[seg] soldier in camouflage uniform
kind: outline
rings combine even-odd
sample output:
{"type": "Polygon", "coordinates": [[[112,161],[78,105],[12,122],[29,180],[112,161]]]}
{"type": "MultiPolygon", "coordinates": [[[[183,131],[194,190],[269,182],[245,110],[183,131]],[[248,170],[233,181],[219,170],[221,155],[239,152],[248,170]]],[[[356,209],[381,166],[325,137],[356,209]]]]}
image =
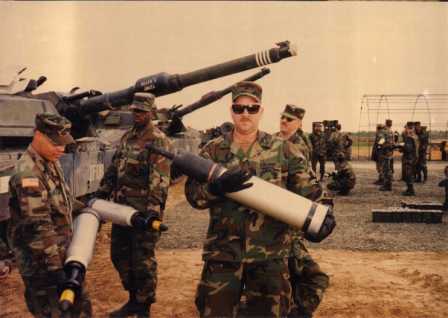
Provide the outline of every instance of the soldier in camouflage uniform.
{"type": "Polygon", "coordinates": [[[401,194],[407,196],[414,196],[415,194],[414,188],[413,186],[417,161],[418,151],[418,139],[415,133],[414,128],[414,123],[408,122],[405,128],[403,135],[403,143],[400,148],[403,154],[402,158],[403,172],[403,178],[408,188],[401,194]]]}
{"type": "MultiPolygon", "coordinates": [[[[135,125],[125,133],[113,158],[113,162],[105,174],[98,192],[99,197],[106,198],[112,195],[115,202],[131,206],[147,216],[154,214],[162,220],[170,182],[170,161],[161,156],[149,153],[144,144],[151,143],[160,148],[171,151],[171,142],[160,130],[153,126],[150,115],[155,107],[153,95],[145,93],[136,93],[130,109],[133,110],[135,125]]],[[[111,247],[111,259],[120,276],[122,284],[129,293],[129,301],[123,306],[111,314],[112,317],[124,317],[136,314],[140,317],[149,317],[150,311],[150,305],[156,301],[155,294],[157,282],[157,264],[154,251],[156,244],[160,237],[160,233],[156,231],[142,231],[114,224],[112,228],[111,247]]]]}
{"type": "Polygon", "coordinates": [[[416,170],[416,177],[415,182],[426,182],[428,177],[427,162],[427,153],[429,142],[429,135],[426,130],[426,126],[421,126],[420,122],[416,122],[415,129],[416,134],[418,138],[419,143],[418,152],[418,156],[416,170]]]}
{"type": "Polygon", "coordinates": [[[312,169],[316,175],[317,173],[317,162],[319,162],[320,174],[320,180],[322,180],[325,174],[326,149],[326,142],[322,130],[322,124],[319,122],[314,122],[313,125],[313,132],[309,135],[309,139],[311,143],[312,147],[311,158],[311,163],[312,169]]]}
{"type": "Polygon", "coordinates": [[[355,187],[356,181],[356,177],[353,169],[350,164],[343,155],[339,154],[338,163],[339,170],[335,171],[332,175],[333,178],[327,186],[329,190],[333,191],[337,191],[341,195],[348,195],[350,191],[355,187]]]}
{"type": "Polygon", "coordinates": [[[339,162],[338,158],[339,158],[341,154],[345,156],[344,149],[344,139],[343,135],[337,127],[339,126],[340,128],[340,125],[336,125],[336,127],[331,127],[331,132],[328,140],[328,144],[327,149],[329,150],[328,153],[330,156],[332,161],[333,161],[335,168],[335,170],[339,170],[339,162]]]}
{"type": "Polygon", "coordinates": [[[392,120],[388,119],[385,122],[385,128],[381,131],[380,138],[378,142],[379,150],[382,161],[382,174],[383,184],[379,190],[382,191],[392,191],[392,167],[393,153],[395,144],[395,140],[394,133],[391,128],[392,126],[392,120]]]}
{"type": "MultiPolygon", "coordinates": [[[[292,288],[292,295],[293,303],[289,318],[308,317],[312,317],[313,312],[316,310],[322,299],[325,290],[329,285],[329,277],[321,270],[319,265],[315,262],[309,253],[304,243],[302,234],[298,232],[293,233],[293,241],[292,254],[288,262],[290,275],[290,281],[292,288]]],[[[309,161],[313,149],[309,140],[302,130],[302,121],[305,114],[305,109],[289,104],[287,104],[281,116],[280,131],[276,135],[298,146],[301,151],[309,161]]],[[[310,175],[310,179],[314,177],[314,172],[310,175]]]]}
{"type": "Polygon", "coordinates": [[[372,148],[371,160],[375,161],[376,165],[376,170],[378,174],[378,179],[373,183],[376,185],[382,185],[383,183],[382,164],[383,166],[381,154],[379,150],[379,146],[378,143],[380,139],[381,133],[384,128],[384,124],[377,124],[376,128],[376,132],[374,142],[372,148]]]}
{"type": "MultiPolygon", "coordinates": [[[[71,125],[67,119],[58,115],[45,113],[36,115],[36,128],[33,141],[16,165],[15,173],[9,181],[11,217],[8,233],[15,255],[19,271],[22,277],[25,287],[25,298],[29,311],[36,317],[61,317],[58,303],[58,289],[65,280],[65,275],[63,269],[67,249],[72,237],[72,212],[83,207],[74,200],[64,179],[63,174],[58,158],[63,154],[65,146],[75,142],[69,132],[71,125]]],[[[73,317],[91,317],[91,305],[85,292],[77,298],[71,313],[73,317]]]]}
{"type": "Polygon", "coordinates": [[[223,197],[225,193],[238,191],[251,185],[245,183],[252,173],[263,179],[312,199],[318,199],[322,192],[318,183],[311,180],[307,170],[308,164],[305,157],[295,145],[258,130],[259,121],[263,112],[260,104],[262,91],[260,86],[251,82],[241,82],[233,89],[231,114],[235,127],[233,131],[211,141],[202,148],[201,156],[214,161],[228,168],[227,172],[209,184],[203,184],[189,178],[185,188],[187,199],[193,207],[200,209],[210,208],[210,222],[204,246],[203,258],[205,262],[195,301],[201,317],[235,317],[238,312],[241,294],[244,287],[247,300],[247,315],[255,317],[285,317],[291,308],[291,286],[289,280],[288,260],[292,245],[292,234],[290,226],[223,197]]]}

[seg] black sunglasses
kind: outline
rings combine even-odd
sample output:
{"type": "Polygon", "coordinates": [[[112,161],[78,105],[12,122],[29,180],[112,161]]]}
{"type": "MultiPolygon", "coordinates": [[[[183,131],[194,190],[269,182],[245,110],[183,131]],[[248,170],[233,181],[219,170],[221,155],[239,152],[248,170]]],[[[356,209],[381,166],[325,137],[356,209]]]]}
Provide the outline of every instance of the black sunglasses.
{"type": "Polygon", "coordinates": [[[233,104],[232,107],[232,111],[236,114],[241,114],[244,112],[245,108],[249,114],[256,114],[258,113],[260,109],[260,105],[258,104],[250,104],[246,105],[240,104],[233,104]]]}
{"type": "Polygon", "coordinates": [[[284,119],[285,119],[289,122],[293,121],[295,119],[285,116],[281,116],[282,121],[284,119]]]}

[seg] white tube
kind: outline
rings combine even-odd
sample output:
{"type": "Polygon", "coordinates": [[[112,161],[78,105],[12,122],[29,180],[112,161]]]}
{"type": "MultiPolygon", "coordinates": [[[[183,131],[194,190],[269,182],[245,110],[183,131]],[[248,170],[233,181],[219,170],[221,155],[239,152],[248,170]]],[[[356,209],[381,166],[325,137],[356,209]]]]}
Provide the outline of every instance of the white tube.
{"type": "Polygon", "coordinates": [[[87,268],[93,256],[94,249],[98,230],[100,222],[100,218],[95,212],[88,208],[85,208],[81,213],[74,221],[74,230],[73,237],[67,252],[67,257],[64,264],[66,264],[71,261],[75,261],[83,264],[87,270],[87,268]]]}
{"type": "Polygon", "coordinates": [[[308,224],[308,229],[305,229],[307,233],[314,234],[318,233],[328,212],[329,207],[321,204],[318,204],[310,200],[285,189],[254,176],[247,181],[254,184],[252,187],[233,193],[226,193],[225,195],[243,205],[267,215],[292,226],[302,229],[307,222],[308,224]]]}
{"type": "Polygon", "coordinates": [[[100,217],[102,221],[110,221],[115,224],[125,226],[132,226],[131,221],[132,216],[138,211],[131,207],[115,203],[110,201],[99,199],[92,199],[88,204],[91,209],[95,210],[100,217]]]}

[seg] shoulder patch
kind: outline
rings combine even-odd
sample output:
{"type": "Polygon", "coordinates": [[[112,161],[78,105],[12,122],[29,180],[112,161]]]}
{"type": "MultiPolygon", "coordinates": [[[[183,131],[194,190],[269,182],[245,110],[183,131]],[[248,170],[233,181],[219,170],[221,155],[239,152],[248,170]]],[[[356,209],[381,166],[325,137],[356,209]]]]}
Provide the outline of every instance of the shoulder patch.
{"type": "Polygon", "coordinates": [[[39,186],[39,179],[37,178],[22,178],[21,183],[23,188],[38,188],[39,186]]]}

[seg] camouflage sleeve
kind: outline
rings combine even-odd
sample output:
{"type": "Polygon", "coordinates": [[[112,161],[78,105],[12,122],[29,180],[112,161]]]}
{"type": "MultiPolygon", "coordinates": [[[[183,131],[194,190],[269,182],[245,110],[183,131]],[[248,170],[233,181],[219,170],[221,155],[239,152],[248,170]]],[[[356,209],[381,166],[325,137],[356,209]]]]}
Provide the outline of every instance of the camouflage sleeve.
{"type": "MultiPolygon", "coordinates": [[[[201,183],[192,178],[189,177],[185,185],[185,195],[187,200],[191,206],[197,209],[205,209],[211,207],[212,203],[217,201],[219,198],[209,193],[208,189],[208,185],[205,183],[201,183]]],[[[202,149],[199,155],[204,158],[212,160],[210,142],[202,148],[202,149]]]]}
{"type": "Polygon", "coordinates": [[[98,189],[98,192],[104,193],[105,195],[110,196],[110,195],[115,188],[116,184],[117,184],[118,172],[118,164],[120,156],[121,147],[119,147],[113,156],[112,161],[110,165],[107,169],[101,181],[100,180],[100,185],[98,189]]]}
{"type": "MultiPolygon", "coordinates": [[[[147,207],[148,210],[153,210],[162,213],[164,210],[168,194],[168,190],[170,185],[170,181],[171,161],[163,156],[159,155],[151,155],[150,160],[151,164],[148,182],[149,195],[147,207]]],[[[173,151],[171,141],[165,137],[157,140],[156,142],[156,146],[164,150],[171,152],[173,151]]]]}
{"type": "Polygon", "coordinates": [[[308,167],[308,163],[305,157],[301,152],[298,146],[287,141],[284,144],[284,156],[287,161],[287,179],[286,181],[287,189],[311,200],[319,200],[322,196],[323,192],[321,186],[313,176],[309,172],[307,168],[308,167]]]}
{"type": "Polygon", "coordinates": [[[60,257],[57,242],[57,234],[51,216],[51,206],[48,197],[48,192],[42,182],[37,177],[30,175],[17,175],[10,179],[10,192],[12,197],[15,198],[16,209],[21,214],[17,222],[14,227],[16,232],[23,233],[20,244],[27,246],[28,252],[30,256],[35,262],[39,263],[39,267],[47,271],[54,271],[63,267],[63,261],[60,257]]]}

